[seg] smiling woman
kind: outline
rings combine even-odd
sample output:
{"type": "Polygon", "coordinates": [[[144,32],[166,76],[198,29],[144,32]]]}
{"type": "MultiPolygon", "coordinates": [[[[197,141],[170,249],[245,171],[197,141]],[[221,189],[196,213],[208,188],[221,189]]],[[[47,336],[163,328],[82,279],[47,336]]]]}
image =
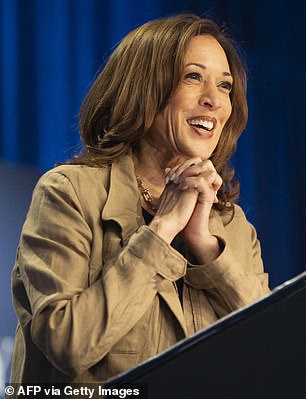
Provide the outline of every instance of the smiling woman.
{"type": "Polygon", "coordinates": [[[232,84],[232,79],[229,66],[225,52],[217,40],[209,35],[200,35],[192,38],[186,50],[183,73],[180,81],[163,109],[156,117],[148,135],[143,138],[141,145],[145,140],[150,147],[157,148],[163,147],[165,158],[162,164],[168,164],[171,158],[177,154],[187,157],[199,157],[203,160],[209,159],[216,147],[223,129],[231,114],[232,109],[230,95],[232,84]]]}
{"type": "Polygon", "coordinates": [[[230,312],[261,297],[268,292],[267,277],[263,270],[260,247],[254,227],[248,223],[241,208],[234,204],[239,185],[228,163],[247,119],[245,70],[231,42],[214,22],[191,15],[180,15],[175,17],[148,22],[127,35],[111,56],[84,99],[80,114],[80,130],[84,145],[83,153],[43,175],[34,191],[32,203],[23,228],[13,276],[14,303],[19,320],[12,364],[12,382],[103,382],[168,348],[180,340],[209,325],[230,312]]]}

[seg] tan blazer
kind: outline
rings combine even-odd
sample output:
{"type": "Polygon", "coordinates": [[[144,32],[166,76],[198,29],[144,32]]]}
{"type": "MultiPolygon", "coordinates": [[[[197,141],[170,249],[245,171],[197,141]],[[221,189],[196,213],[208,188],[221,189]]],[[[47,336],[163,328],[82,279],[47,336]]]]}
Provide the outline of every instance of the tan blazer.
{"type": "Polygon", "coordinates": [[[133,163],[130,155],[126,155],[109,167],[97,168],[75,165],[60,166],[46,173],[39,181],[34,191],[31,205],[23,228],[15,266],[13,270],[13,293],[14,305],[19,319],[16,335],[11,378],[11,382],[101,382],[159,353],[184,338],[209,325],[224,315],[261,297],[268,292],[267,275],[263,273],[260,247],[254,228],[248,223],[242,210],[236,205],[234,217],[230,222],[229,216],[221,216],[215,211],[211,212],[210,231],[223,241],[224,249],[220,256],[210,264],[194,265],[144,225],[133,163]],[[175,281],[184,276],[183,306],[179,299],[175,281]]]}

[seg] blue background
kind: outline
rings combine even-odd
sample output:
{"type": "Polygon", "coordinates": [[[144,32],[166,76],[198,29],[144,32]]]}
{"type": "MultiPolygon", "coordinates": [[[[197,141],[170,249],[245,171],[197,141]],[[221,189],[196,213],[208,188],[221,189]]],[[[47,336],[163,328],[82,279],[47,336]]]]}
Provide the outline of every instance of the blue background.
{"type": "Polygon", "coordinates": [[[181,12],[193,12],[210,17],[219,23],[225,23],[238,43],[249,67],[249,83],[248,98],[250,113],[247,129],[241,138],[233,161],[242,186],[240,204],[256,228],[261,241],[265,266],[270,275],[270,287],[275,286],[305,270],[303,252],[305,246],[306,198],[305,159],[306,137],[305,123],[306,111],[306,6],[304,1],[281,0],[268,2],[264,0],[241,1],[123,0],[35,0],[0,0],[0,158],[2,162],[0,166],[0,255],[1,269],[0,292],[0,382],[7,365],[7,354],[11,349],[11,338],[14,333],[15,319],[10,296],[10,275],[20,231],[30,199],[30,195],[38,176],[59,161],[67,159],[80,148],[77,124],[77,116],[81,102],[100,66],[121,38],[130,30],[151,19],[181,12]]]}

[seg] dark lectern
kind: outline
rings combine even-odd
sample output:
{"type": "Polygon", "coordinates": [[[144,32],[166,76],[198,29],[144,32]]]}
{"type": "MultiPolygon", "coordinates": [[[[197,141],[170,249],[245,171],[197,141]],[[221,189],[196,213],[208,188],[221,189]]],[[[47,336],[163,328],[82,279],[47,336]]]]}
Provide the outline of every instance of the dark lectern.
{"type": "Polygon", "coordinates": [[[138,383],[147,384],[149,399],[293,399],[306,398],[306,271],[304,273],[276,288],[267,297],[224,318],[208,328],[181,342],[167,351],[135,368],[109,381],[107,387],[138,383]]]}

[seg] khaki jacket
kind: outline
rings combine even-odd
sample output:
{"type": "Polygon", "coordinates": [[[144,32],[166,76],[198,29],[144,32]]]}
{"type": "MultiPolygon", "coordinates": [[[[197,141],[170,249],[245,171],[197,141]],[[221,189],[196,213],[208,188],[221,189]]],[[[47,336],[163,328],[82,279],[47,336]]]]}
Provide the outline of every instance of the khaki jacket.
{"type": "Polygon", "coordinates": [[[13,275],[13,293],[14,305],[19,319],[16,334],[11,377],[11,382],[102,382],[119,373],[124,371],[157,354],[184,338],[209,325],[230,312],[261,297],[268,292],[267,275],[263,273],[260,247],[254,228],[248,223],[242,210],[237,205],[232,220],[227,216],[221,217],[215,210],[211,212],[210,231],[224,242],[224,249],[220,256],[210,264],[193,265],[144,224],[132,159],[127,155],[110,167],[97,168],[75,165],[60,166],[43,175],[34,191],[31,205],[22,232],[13,275]],[[175,281],[184,277],[182,306],[179,299],[175,281]]]}

